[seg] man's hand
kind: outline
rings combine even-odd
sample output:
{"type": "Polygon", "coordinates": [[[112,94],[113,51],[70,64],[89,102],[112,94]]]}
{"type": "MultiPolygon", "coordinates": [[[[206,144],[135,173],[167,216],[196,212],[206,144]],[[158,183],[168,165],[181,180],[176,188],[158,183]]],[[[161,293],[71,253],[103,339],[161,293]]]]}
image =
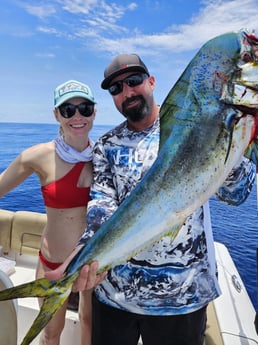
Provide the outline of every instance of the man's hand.
{"type": "MultiPolygon", "coordinates": [[[[102,281],[108,272],[104,272],[100,274],[97,274],[98,268],[98,262],[94,261],[89,265],[84,265],[81,270],[79,276],[73,285],[73,290],[74,292],[92,289],[102,281]]],[[[54,270],[45,273],[45,278],[52,280],[56,280],[62,278],[65,274],[66,268],[73,258],[79,251],[81,249],[81,245],[75,248],[75,249],[64,262],[64,263],[54,270]]]]}
{"type": "Polygon", "coordinates": [[[73,286],[73,290],[74,292],[88,290],[93,288],[97,285],[100,284],[107,274],[107,272],[104,272],[100,274],[97,274],[98,267],[98,263],[99,262],[95,261],[90,264],[91,265],[86,265],[82,267],[79,277],[76,280],[73,286]]]}

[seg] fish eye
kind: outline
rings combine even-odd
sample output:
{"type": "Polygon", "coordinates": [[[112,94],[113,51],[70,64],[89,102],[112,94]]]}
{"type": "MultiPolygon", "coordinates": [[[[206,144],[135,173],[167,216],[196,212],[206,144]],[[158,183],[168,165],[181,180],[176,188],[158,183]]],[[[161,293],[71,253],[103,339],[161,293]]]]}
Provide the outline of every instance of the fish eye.
{"type": "Polygon", "coordinates": [[[247,63],[253,60],[251,54],[249,52],[245,52],[241,55],[241,59],[246,63],[247,63]]]}

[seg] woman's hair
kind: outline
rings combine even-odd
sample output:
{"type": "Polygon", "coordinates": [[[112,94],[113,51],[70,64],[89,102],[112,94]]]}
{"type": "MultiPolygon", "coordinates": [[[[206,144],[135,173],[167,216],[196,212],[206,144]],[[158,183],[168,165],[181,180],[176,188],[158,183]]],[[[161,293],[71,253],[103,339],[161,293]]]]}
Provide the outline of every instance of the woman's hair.
{"type": "Polygon", "coordinates": [[[64,136],[64,132],[62,127],[60,124],[59,129],[59,133],[58,131],[59,135],[59,136],[63,137],[64,136]]]}

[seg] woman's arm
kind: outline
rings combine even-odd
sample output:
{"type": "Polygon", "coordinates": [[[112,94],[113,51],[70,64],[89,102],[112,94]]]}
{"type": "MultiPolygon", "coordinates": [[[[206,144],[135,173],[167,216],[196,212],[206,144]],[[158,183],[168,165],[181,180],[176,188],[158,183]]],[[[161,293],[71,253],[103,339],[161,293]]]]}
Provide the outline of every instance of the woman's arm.
{"type": "Polygon", "coordinates": [[[34,155],[34,151],[30,148],[25,150],[18,156],[16,158],[0,175],[0,198],[21,183],[29,176],[34,172],[32,166],[32,162],[34,155]]]}

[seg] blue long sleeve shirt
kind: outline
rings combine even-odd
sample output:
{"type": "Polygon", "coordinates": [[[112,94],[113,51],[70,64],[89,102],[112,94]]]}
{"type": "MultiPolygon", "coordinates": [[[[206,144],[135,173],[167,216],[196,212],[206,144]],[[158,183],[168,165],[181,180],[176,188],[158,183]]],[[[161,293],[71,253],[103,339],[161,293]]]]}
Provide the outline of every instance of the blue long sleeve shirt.
{"type": "MultiPolygon", "coordinates": [[[[104,303],[114,307],[138,314],[153,315],[172,315],[189,313],[199,309],[206,305],[220,294],[216,273],[215,253],[211,226],[209,206],[207,202],[188,217],[184,224],[174,239],[168,235],[131,259],[126,264],[117,266],[109,271],[104,281],[96,287],[95,292],[98,299],[104,303]]],[[[87,228],[79,243],[85,243],[114,212],[123,201],[131,192],[149,169],[157,157],[159,144],[159,118],[151,127],[141,132],[130,131],[125,122],[101,137],[96,143],[93,156],[94,170],[94,179],[91,191],[91,200],[88,205],[87,228]]],[[[255,177],[254,165],[244,157],[240,164],[234,169],[218,192],[217,197],[226,203],[237,205],[243,202],[249,194],[255,177]]]]}

